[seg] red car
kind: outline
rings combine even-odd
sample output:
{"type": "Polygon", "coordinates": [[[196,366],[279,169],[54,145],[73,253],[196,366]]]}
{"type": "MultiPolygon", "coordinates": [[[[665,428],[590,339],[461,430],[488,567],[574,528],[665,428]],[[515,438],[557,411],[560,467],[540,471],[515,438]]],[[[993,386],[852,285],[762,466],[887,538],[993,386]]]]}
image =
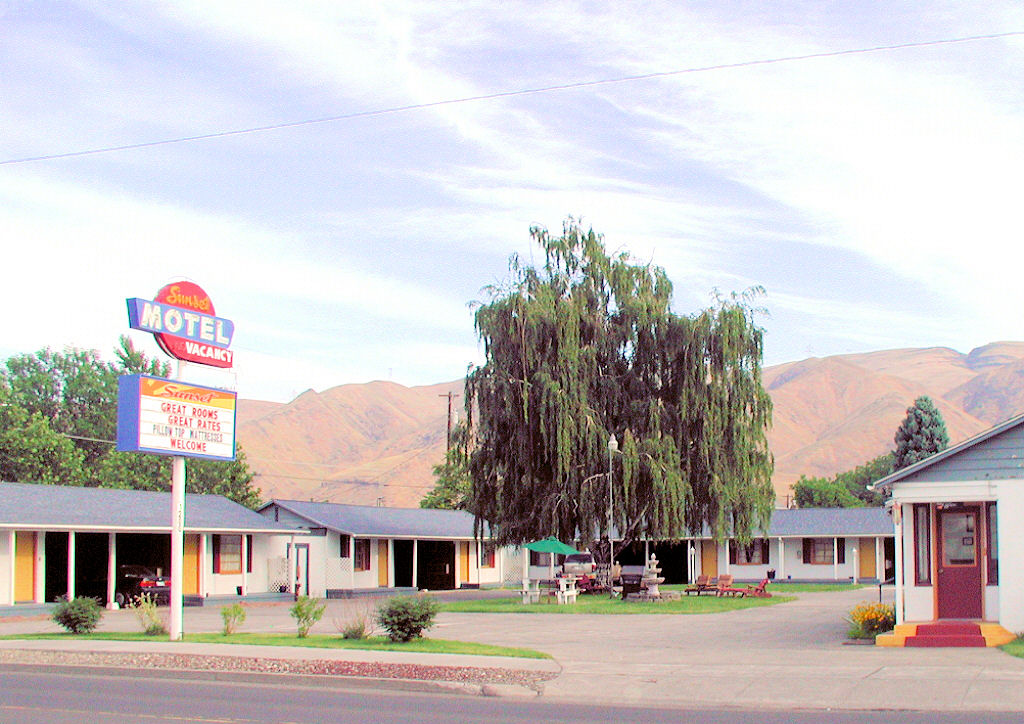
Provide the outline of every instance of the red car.
{"type": "Polygon", "coordinates": [[[142,595],[149,595],[159,604],[169,604],[171,584],[169,577],[158,575],[148,567],[137,565],[122,565],[119,570],[115,596],[115,600],[119,607],[123,607],[142,595]]]}

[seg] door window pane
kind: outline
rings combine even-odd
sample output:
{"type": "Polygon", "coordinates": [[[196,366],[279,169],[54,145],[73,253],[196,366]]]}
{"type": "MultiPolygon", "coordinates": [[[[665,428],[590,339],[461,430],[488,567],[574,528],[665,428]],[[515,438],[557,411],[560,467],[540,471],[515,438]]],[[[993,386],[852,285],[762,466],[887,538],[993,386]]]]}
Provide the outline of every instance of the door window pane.
{"type": "Polygon", "coordinates": [[[977,544],[974,515],[970,513],[954,512],[943,512],[942,516],[943,556],[945,565],[972,565],[976,563],[976,554],[977,544]]]}

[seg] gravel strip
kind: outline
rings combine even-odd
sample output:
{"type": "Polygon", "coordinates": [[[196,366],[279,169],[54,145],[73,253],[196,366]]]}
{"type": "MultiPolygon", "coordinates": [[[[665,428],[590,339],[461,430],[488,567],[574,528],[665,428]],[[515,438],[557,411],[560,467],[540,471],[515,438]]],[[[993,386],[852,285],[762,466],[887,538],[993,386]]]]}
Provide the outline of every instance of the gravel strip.
{"type": "Polygon", "coordinates": [[[227,656],[133,653],[77,652],[14,649],[0,649],[0,663],[11,663],[183,670],[243,672],[358,677],[485,684],[505,684],[522,686],[537,691],[542,690],[544,681],[555,678],[556,673],[508,669],[326,660],[294,660],[265,658],[261,659],[227,656]]]}

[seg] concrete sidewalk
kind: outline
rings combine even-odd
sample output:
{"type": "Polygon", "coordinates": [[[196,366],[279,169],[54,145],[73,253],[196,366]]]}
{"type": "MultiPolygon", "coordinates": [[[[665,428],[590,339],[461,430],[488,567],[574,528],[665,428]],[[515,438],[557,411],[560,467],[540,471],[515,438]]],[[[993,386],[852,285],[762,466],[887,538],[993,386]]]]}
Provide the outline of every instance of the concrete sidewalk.
{"type": "MultiPolygon", "coordinates": [[[[938,710],[949,711],[1024,711],[1024,660],[1009,656],[997,649],[904,649],[844,645],[846,625],[842,618],[856,603],[878,597],[874,589],[847,592],[802,594],[792,603],[719,614],[698,615],[440,614],[432,637],[532,648],[554,655],[554,661],[486,657],[160,642],[0,642],[0,653],[15,648],[69,652],[75,649],[137,653],[141,651],[186,655],[381,665],[412,666],[425,677],[451,666],[484,671],[519,671],[524,677],[551,678],[543,684],[543,697],[594,703],[691,707],[698,706],[757,708],[938,710]]],[[[285,605],[250,609],[245,631],[295,631],[285,605]]],[[[186,630],[219,630],[220,618],[215,610],[187,610],[186,630]]],[[[359,603],[331,601],[324,621],[314,631],[333,634],[332,620],[347,616],[359,603]]],[[[56,629],[47,621],[0,622],[0,633],[56,629]]],[[[139,630],[129,612],[120,611],[105,617],[104,629],[139,630]]]]}

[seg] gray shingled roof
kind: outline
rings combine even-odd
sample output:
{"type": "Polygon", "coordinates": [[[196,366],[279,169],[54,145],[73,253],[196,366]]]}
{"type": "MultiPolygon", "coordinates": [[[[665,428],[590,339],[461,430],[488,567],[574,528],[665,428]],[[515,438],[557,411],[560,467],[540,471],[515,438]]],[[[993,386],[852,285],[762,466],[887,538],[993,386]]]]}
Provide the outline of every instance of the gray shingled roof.
{"type": "Polygon", "coordinates": [[[826,508],[780,509],[773,511],[768,537],[812,537],[893,535],[894,531],[893,523],[886,509],[878,507],[865,507],[861,508],[826,508]]]}
{"type": "Polygon", "coordinates": [[[473,515],[464,511],[412,508],[400,508],[365,506],[333,503],[284,500],[275,500],[263,508],[275,505],[310,522],[311,527],[323,528],[360,537],[419,538],[446,539],[474,539],[473,515]]]}
{"type": "MultiPolygon", "coordinates": [[[[880,507],[862,507],[860,508],[827,508],[777,509],[773,510],[767,537],[843,537],[889,535],[894,535],[894,526],[887,510],[880,507]]],[[[700,537],[711,538],[710,530],[706,525],[700,537]]],[[[764,531],[756,530],[751,534],[755,537],[765,537],[764,531]]]]}
{"type": "MultiPolygon", "coordinates": [[[[30,528],[56,530],[170,531],[170,493],[146,491],[74,487],[0,482],[0,528],[30,528]]],[[[188,494],[185,506],[186,513],[185,530],[192,532],[289,532],[294,530],[269,520],[255,512],[222,496],[188,494]]]]}

